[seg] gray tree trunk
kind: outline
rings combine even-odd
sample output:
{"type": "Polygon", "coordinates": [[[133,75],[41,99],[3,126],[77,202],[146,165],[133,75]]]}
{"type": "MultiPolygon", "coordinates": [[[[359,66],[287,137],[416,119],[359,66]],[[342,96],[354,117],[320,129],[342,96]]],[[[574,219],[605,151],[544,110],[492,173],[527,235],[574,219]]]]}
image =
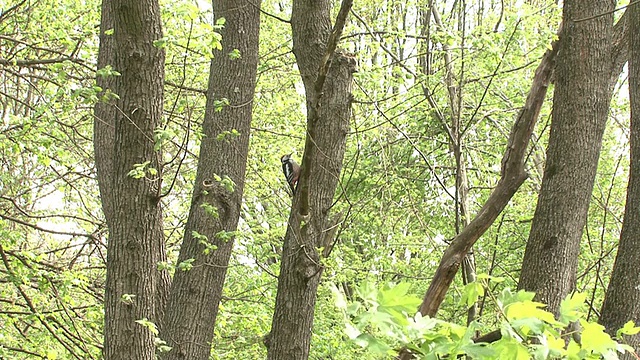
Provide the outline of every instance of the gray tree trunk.
{"type": "MultiPolygon", "coordinates": [[[[613,335],[628,321],[633,320],[637,326],[640,322],[640,272],[637,267],[640,262],[640,4],[628,8],[629,24],[628,44],[629,54],[629,91],[631,110],[630,143],[630,168],[625,211],[619,246],[610,281],[608,286],[599,321],[604,325],[609,333],[613,335]]],[[[636,352],[640,352],[640,334],[625,336],[624,341],[634,347],[636,352]]],[[[624,354],[621,359],[636,359],[632,354],[624,354]]]]}
{"type": "MultiPolygon", "coordinates": [[[[113,172],[113,161],[115,130],[115,122],[116,108],[113,102],[107,99],[114,90],[115,76],[101,76],[96,79],[97,85],[103,89],[99,95],[105,99],[96,103],[94,107],[94,113],[93,134],[95,163],[103,212],[107,219],[114,217],[110,184],[113,172]]],[[[104,33],[114,28],[114,17],[110,1],[106,0],[102,4],[101,13],[100,36],[97,65],[99,70],[109,66],[113,67],[115,54],[114,36],[104,33]]]]}
{"type": "MultiPolygon", "coordinates": [[[[303,360],[308,359],[317,291],[323,269],[318,248],[330,246],[335,222],[330,213],[342,166],[351,111],[351,95],[352,75],[355,70],[355,61],[352,57],[331,51],[331,41],[330,0],[294,0],[291,20],[295,54],[306,91],[307,117],[307,133],[300,180],[294,198],[287,231],[285,235],[275,308],[271,332],[265,340],[268,350],[268,360],[303,360]],[[322,66],[326,55],[331,55],[325,79],[322,66]]],[[[343,16],[342,24],[335,27],[339,29],[333,39],[337,41],[351,2],[344,1],[340,12],[343,16]]]]}
{"type": "Polygon", "coordinates": [[[519,288],[536,292],[537,299],[549,305],[551,311],[556,312],[561,302],[574,288],[580,243],[590,200],[612,92],[610,82],[611,68],[612,30],[614,2],[595,0],[569,0],[564,2],[563,19],[564,26],[557,63],[551,127],[545,169],[537,206],[523,262],[519,288]]]}
{"type": "Polygon", "coordinates": [[[154,130],[160,125],[163,107],[164,51],[154,46],[152,42],[162,37],[160,11],[157,0],[105,0],[103,4],[99,66],[110,64],[122,76],[99,80],[100,85],[109,87],[119,98],[108,104],[96,105],[95,136],[96,164],[98,171],[98,181],[109,232],[107,251],[107,274],[105,295],[104,359],[155,359],[154,334],[135,320],[146,319],[155,323],[161,320],[169,281],[168,274],[157,270],[157,264],[165,259],[162,217],[159,194],[162,176],[161,156],[154,148],[154,130]],[[145,163],[157,170],[157,174],[147,173],[142,179],[127,175],[136,165],[145,163]],[[113,29],[113,35],[104,34],[107,29],[113,29]]]}
{"type": "Polygon", "coordinates": [[[176,270],[172,285],[161,338],[173,348],[163,359],[207,360],[210,356],[212,339],[224,282],[234,242],[233,232],[237,229],[244,187],[258,58],[258,46],[260,22],[259,0],[213,0],[216,18],[225,18],[226,22],[221,32],[223,49],[215,52],[211,65],[203,130],[205,135],[201,144],[196,181],[184,237],[179,256],[178,263],[195,258],[189,271],[176,270]],[[231,192],[219,180],[227,177],[235,184],[231,192]],[[216,111],[216,103],[227,99],[230,105],[216,111]],[[235,49],[239,50],[240,58],[229,54],[235,49]],[[231,134],[235,130],[239,135],[231,134]]]}

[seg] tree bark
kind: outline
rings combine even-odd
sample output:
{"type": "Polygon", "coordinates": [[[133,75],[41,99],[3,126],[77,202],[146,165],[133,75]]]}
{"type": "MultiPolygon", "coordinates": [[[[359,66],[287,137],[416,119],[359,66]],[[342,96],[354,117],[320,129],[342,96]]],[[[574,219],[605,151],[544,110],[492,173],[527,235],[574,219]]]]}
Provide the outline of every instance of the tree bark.
{"type": "MultiPolygon", "coordinates": [[[[610,282],[608,286],[599,321],[604,325],[609,333],[613,336],[628,320],[633,320],[637,326],[640,322],[640,272],[637,267],[640,262],[640,5],[636,4],[628,7],[629,25],[628,45],[629,57],[629,92],[631,111],[630,140],[630,168],[625,211],[618,250],[610,282]]],[[[624,337],[625,342],[633,346],[636,352],[640,352],[640,334],[624,337]]],[[[623,354],[621,359],[636,359],[632,354],[623,354]]]]}
{"type": "MultiPolygon", "coordinates": [[[[95,163],[103,212],[107,219],[114,218],[110,183],[113,173],[113,163],[116,107],[109,95],[114,90],[115,76],[98,76],[95,82],[102,90],[99,95],[105,99],[95,104],[94,111],[93,136],[95,163]]],[[[102,4],[101,13],[100,36],[97,65],[98,70],[114,65],[115,51],[114,36],[105,34],[114,27],[114,16],[110,1],[106,0],[102,4]]]]}
{"type": "Polygon", "coordinates": [[[328,246],[334,233],[331,229],[336,226],[335,221],[329,217],[342,166],[351,111],[351,93],[352,75],[355,70],[355,60],[351,57],[333,50],[342,30],[346,16],[351,6],[351,1],[343,1],[335,28],[331,35],[329,12],[331,3],[326,0],[295,0],[291,19],[294,44],[294,51],[305,87],[307,108],[307,134],[302,165],[302,173],[295,196],[284,241],[276,303],[271,332],[265,339],[268,350],[268,360],[303,360],[308,358],[317,290],[323,268],[318,248],[328,246]]]}
{"type": "Polygon", "coordinates": [[[226,22],[221,32],[223,49],[216,52],[211,64],[203,131],[205,135],[201,144],[196,181],[184,237],[179,256],[178,263],[193,259],[192,267],[189,271],[176,270],[173,281],[162,336],[173,349],[163,357],[169,359],[207,360],[210,356],[213,334],[224,282],[234,242],[233,232],[237,229],[243,195],[258,58],[258,46],[260,23],[260,0],[213,0],[216,18],[225,18],[226,22]],[[224,186],[226,176],[235,184],[232,191],[224,186]],[[217,105],[226,98],[229,104],[217,109],[217,105]],[[240,57],[230,55],[235,48],[240,51],[240,57]]]}
{"type": "Polygon", "coordinates": [[[545,169],[537,206],[523,262],[519,288],[536,292],[537,300],[546,303],[552,312],[557,312],[561,301],[574,289],[580,243],[588,209],[597,168],[602,138],[605,127],[613,88],[610,84],[610,77],[613,11],[613,1],[582,1],[570,0],[565,2],[563,11],[564,31],[561,41],[556,72],[556,83],[553,102],[552,119],[545,169]]]}
{"type": "Polygon", "coordinates": [[[162,176],[161,156],[154,148],[154,131],[161,123],[163,104],[164,52],[152,43],[162,37],[159,5],[156,0],[104,0],[103,7],[102,41],[100,59],[103,65],[110,62],[121,75],[105,82],[119,97],[110,108],[101,104],[96,107],[95,143],[97,157],[98,177],[109,233],[105,298],[104,359],[155,359],[154,334],[148,329],[135,321],[145,319],[157,324],[161,318],[169,280],[167,272],[157,271],[157,263],[165,259],[161,208],[159,194],[162,176]],[[128,174],[136,164],[148,163],[147,169],[154,168],[157,174],[146,171],[143,178],[134,178],[128,174]],[[113,35],[106,35],[105,31],[113,25],[113,35]]]}

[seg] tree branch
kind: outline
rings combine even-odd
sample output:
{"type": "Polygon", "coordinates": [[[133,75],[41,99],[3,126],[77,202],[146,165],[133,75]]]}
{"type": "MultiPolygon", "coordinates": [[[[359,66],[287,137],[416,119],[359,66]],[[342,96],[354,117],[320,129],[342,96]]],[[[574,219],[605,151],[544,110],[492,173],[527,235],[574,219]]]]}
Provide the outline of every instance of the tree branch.
{"type": "Polygon", "coordinates": [[[29,227],[36,230],[57,235],[64,235],[82,237],[86,237],[93,240],[97,240],[95,234],[81,233],[74,232],[58,231],[47,229],[13,217],[1,214],[0,213],[0,218],[13,222],[29,227]]]}

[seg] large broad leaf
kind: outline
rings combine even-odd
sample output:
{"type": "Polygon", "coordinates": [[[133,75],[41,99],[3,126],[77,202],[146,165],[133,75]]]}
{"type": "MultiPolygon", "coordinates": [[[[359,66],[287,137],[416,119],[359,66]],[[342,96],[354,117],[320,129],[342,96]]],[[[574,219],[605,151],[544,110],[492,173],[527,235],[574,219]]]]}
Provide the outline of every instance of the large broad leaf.
{"type": "Polygon", "coordinates": [[[571,322],[578,320],[580,317],[579,315],[585,306],[586,294],[582,293],[575,293],[569,297],[565,298],[561,303],[559,311],[560,312],[559,321],[567,326],[571,322]]]}
{"type": "Polygon", "coordinates": [[[379,292],[379,304],[381,307],[392,308],[398,311],[403,311],[407,313],[413,313],[420,304],[422,300],[414,295],[408,293],[411,284],[407,282],[392,286],[387,286],[379,292]]]}
{"type": "Polygon", "coordinates": [[[604,326],[596,323],[591,323],[584,321],[580,321],[583,328],[582,335],[582,343],[583,349],[605,355],[608,351],[616,349],[617,343],[605,331],[604,326]]]}

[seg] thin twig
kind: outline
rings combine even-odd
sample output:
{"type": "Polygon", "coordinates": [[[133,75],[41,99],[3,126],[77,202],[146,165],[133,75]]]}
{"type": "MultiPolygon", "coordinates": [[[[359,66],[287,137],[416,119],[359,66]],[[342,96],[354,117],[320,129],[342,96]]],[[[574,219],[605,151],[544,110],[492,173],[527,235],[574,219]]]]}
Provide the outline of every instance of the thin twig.
{"type": "Polygon", "coordinates": [[[94,234],[82,233],[73,232],[59,231],[52,230],[43,228],[37,225],[32,224],[22,220],[5,215],[0,214],[0,218],[20,224],[34,229],[40,231],[53,234],[60,235],[64,235],[82,237],[86,237],[93,240],[96,240],[94,234]]]}

